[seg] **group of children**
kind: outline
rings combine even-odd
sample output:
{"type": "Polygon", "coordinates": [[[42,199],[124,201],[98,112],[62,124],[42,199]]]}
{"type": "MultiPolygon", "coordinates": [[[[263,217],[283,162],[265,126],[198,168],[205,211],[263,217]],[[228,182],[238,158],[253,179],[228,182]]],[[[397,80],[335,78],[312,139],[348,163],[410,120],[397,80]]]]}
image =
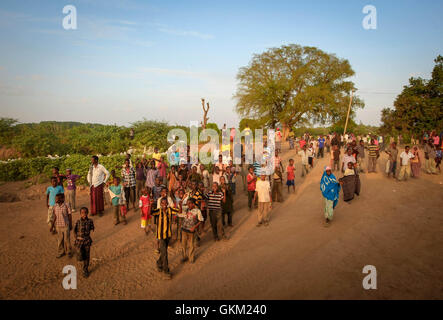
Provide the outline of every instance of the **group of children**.
{"type": "Polygon", "coordinates": [[[67,254],[69,257],[73,257],[70,236],[72,230],[74,234],[74,245],[77,250],[77,256],[78,260],[83,262],[83,276],[88,278],[89,274],[90,248],[92,243],[90,232],[94,230],[94,221],[88,218],[88,208],[84,207],[80,208],[80,220],[79,218],[73,226],[72,214],[75,210],[75,182],[80,176],[71,174],[71,170],[67,168],[67,174],[63,175],[59,174],[59,168],[53,167],[53,176],[51,179],[51,185],[46,189],[47,199],[46,203],[48,210],[47,222],[49,226],[49,231],[53,234],[57,234],[57,248],[58,252],[56,257],[60,258],[67,254]],[[63,185],[63,180],[67,180],[67,188],[66,193],[63,185]]]}

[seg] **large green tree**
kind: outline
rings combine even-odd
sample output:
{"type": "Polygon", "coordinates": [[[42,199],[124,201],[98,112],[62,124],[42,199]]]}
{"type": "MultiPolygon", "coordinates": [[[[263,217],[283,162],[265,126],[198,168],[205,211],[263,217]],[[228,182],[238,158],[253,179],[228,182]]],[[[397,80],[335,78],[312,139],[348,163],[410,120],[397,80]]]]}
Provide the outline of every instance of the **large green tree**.
{"type": "MultiPolygon", "coordinates": [[[[347,80],[355,74],[348,61],[327,53],[315,47],[303,47],[294,43],[277,48],[271,48],[261,54],[254,55],[248,66],[240,68],[237,77],[239,83],[235,96],[237,100],[236,111],[242,117],[259,120],[263,126],[275,127],[278,122],[288,128],[301,123],[333,123],[344,119],[347,113],[350,92],[355,89],[354,83],[347,80]]],[[[353,100],[351,118],[354,114],[355,109],[365,106],[356,95],[353,100]]]]}
{"type": "Polygon", "coordinates": [[[402,93],[398,95],[394,103],[394,109],[387,108],[383,109],[381,116],[382,126],[381,128],[383,132],[391,134],[402,133],[404,134],[409,133],[415,135],[420,135],[425,131],[436,130],[440,131],[443,130],[443,58],[440,54],[435,60],[435,66],[432,73],[432,78],[428,80],[420,78],[410,78],[408,85],[404,86],[402,93]]]}

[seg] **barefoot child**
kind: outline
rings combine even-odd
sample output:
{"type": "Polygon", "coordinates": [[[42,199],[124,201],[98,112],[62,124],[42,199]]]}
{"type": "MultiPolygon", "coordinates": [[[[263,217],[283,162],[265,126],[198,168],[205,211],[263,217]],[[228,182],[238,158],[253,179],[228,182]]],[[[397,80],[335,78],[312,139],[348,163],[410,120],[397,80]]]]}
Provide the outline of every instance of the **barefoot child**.
{"type": "MultiPolygon", "coordinates": [[[[111,170],[110,177],[104,187],[104,193],[109,193],[109,186],[115,185],[114,184],[114,180],[117,179],[115,170],[111,170]]],[[[104,204],[106,205],[108,204],[108,200],[107,197],[103,197],[104,199],[104,204]]],[[[112,197],[110,202],[111,208],[112,206],[112,197]]]]}
{"type": "Polygon", "coordinates": [[[58,181],[56,177],[52,177],[51,180],[51,186],[48,187],[46,191],[47,198],[46,199],[46,203],[48,210],[47,222],[50,227],[50,231],[54,234],[57,232],[52,228],[53,212],[53,207],[55,206],[56,202],[56,195],[64,192],[63,186],[58,185],[58,181]]]}
{"type": "Polygon", "coordinates": [[[82,207],[80,210],[80,219],[76,223],[74,229],[75,242],[74,244],[78,251],[78,256],[77,254],[78,261],[83,261],[83,275],[85,278],[89,276],[89,270],[88,270],[90,259],[90,249],[92,242],[92,240],[90,236],[90,232],[95,230],[93,220],[88,218],[88,208],[82,207]]]}
{"type": "Polygon", "coordinates": [[[158,216],[159,223],[157,225],[157,238],[160,245],[159,246],[160,255],[157,261],[157,270],[164,273],[167,279],[170,279],[172,276],[169,269],[168,262],[168,245],[170,240],[172,236],[172,230],[173,216],[177,214],[180,211],[175,208],[168,206],[168,202],[167,198],[160,198],[160,206],[152,211],[152,215],[158,216]]]}
{"type": "Polygon", "coordinates": [[[181,246],[182,244],[182,258],[181,263],[185,262],[189,260],[190,263],[194,263],[195,257],[194,253],[195,251],[197,235],[197,231],[199,226],[202,222],[204,220],[201,212],[196,205],[196,200],[190,197],[187,201],[187,209],[176,214],[183,219],[183,224],[181,225],[182,233],[181,246]]]}
{"type": "MultiPolygon", "coordinates": [[[[174,198],[174,207],[178,209],[181,213],[182,212],[186,211],[187,207],[187,199],[189,198],[188,194],[185,194],[184,190],[180,189],[177,194],[174,198]]],[[[182,237],[181,232],[181,227],[183,219],[182,217],[176,216],[176,226],[175,239],[180,242],[182,237]]]]}
{"type": "Polygon", "coordinates": [[[142,195],[139,200],[139,207],[141,211],[141,228],[145,230],[146,235],[150,234],[149,233],[149,230],[151,230],[151,214],[150,216],[151,208],[151,201],[150,197],[148,193],[148,190],[145,186],[142,190],[142,195]]]}
{"type": "Polygon", "coordinates": [[[52,229],[56,228],[57,233],[58,253],[57,258],[62,258],[66,253],[70,257],[72,257],[72,252],[70,240],[70,232],[72,228],[72,219],[71,210],[69,206],[64,202],[64,193],[60,193],[56,195],[56,203],[53,209],[53,218],[51,228],[52,229]]]}
{"type": "MultiPolygon", "coordinates": [[[[118,178],[114,178],[114,184],[110,186],[108,192],[109,192],[113,208],[114,216],[114,225],[118,225],[120,222],[120,218],[119,220],[121,208],[125,209],[125,196],[124,192],[123,187],[120,183],[120,179],[118,178]]],[[[126,219],[126,215],[124,211],[121,215],[123,222],[123,224],[127,225],[126,219]]]]}
{"type": "Polygon", "coordinates": [[[315,149],[313,143],[310,143],[310,146],[308,150],[308,162],[310,166],[310,167],[312,170],[314,165],[314,161],[315,149]]]}
{"type": "Polygon", "coordinates": [[[67,170],[66,168],[66,179],[67,185],[66,196],[67,200],[66,202],[70,205],[72,212],[76,212],[76,182],[81,176],[73,174],[72,175],[72,170],[68,168],[67,170]]]}
{"type": "Polygon", "coordinates": [[[287,180],[286,184],[288,188],[288,194],[290,191],[290,186],[294,187],[293,188],[293,192],[295,193],[295,171],[294,160],[292,159],[289,160],[289,164],[287,167],[287,180]]]}

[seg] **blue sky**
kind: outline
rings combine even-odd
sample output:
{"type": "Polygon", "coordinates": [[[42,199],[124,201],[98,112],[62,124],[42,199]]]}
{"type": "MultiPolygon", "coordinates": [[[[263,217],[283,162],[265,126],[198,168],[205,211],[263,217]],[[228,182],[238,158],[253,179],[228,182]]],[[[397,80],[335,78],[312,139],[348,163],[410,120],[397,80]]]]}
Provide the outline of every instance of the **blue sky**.
{"type": "Polygon", "coordinates": [[[290,43],[313,46],[349,60],[356,73],[353,79],[367,107],[357,113],[357,120],[367,124],[379,125],[380,109],[392,106],[394,99],[411,76],[430,77],[436,55],[443,54],[443,1],[386,0],[382,1],[339,0],[333,1],[207,1],[65,0],[1,0],[0,5],[0,116],[16,118],[23,122],[34,122],[49,120],[127,124],[144,118],[162,120],[182,124],[201,119],[200,98],[205,97],[211,104],[210,121],[237,127],[239,118],[234,111],[235,101],[236,75],[239,68],[248,64],[253,54],[264,52],[267,48],[290,43]],[[377,30],[366,30],[362,28],[363,7],[370,4],[377,8],[377,30]],[[64,30],[62,26],[64,5],[73,4],[77,10],[77,30],[64,30]]]}

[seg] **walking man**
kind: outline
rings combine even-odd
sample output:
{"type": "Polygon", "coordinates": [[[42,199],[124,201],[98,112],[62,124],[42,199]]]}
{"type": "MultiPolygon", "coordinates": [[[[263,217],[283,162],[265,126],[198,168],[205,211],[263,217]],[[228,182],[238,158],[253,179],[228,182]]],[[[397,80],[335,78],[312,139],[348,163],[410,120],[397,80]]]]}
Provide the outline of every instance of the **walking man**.
{"type": "Polygon", "coordinates": [[[262,172],[260,179],[256,184],[256,189],[254,197],[254,203],[256,198],[258,198],[258,221],[257,228],[263,225],[268,226],[269,224],[269,213],[272,207],[272,198],[270,182],[266,179],[266,175],[262,172]]]}
{"type": "Polygon", "coordinates": [[[413,153],[409,152],[410,150],[409,146],[405,146],[405,151],[400,154],[400,158],[401,164],[400,172],[398,177],[398,181],[402,181],[404,177],[405,182],[407,180],[407,176],[411,177],[411,172],[410,159],[414,159],[415,157],[413,153]]]}
{"type": "Polygon", "coordinates": [[[436,166],[435,157],[436,159],[436,153],[435,146],[432,139],[429,139],[428,143],[426,144],[424,148],[425,158],[425,167],[427,174],[435,174],[437,173],[436,166]]]}
{"type": "Polygon", "coordinates": [[[388,179],[392,173],[393,178],[395,178],[397,165],[397,161],[398,151],[396,142],[393,142],[388,149],[388,150],[385,151],[389,156],[390,165],[388,175],[388,179]]]}
{"type": "Polygon", "coordinates": [[[371,139],[371,143],[368,147],[368,173],[372,173],[372,172],[376,173],[376,168],[377,160],[379,156],[379,151],[374,139],[371,139]]]}

